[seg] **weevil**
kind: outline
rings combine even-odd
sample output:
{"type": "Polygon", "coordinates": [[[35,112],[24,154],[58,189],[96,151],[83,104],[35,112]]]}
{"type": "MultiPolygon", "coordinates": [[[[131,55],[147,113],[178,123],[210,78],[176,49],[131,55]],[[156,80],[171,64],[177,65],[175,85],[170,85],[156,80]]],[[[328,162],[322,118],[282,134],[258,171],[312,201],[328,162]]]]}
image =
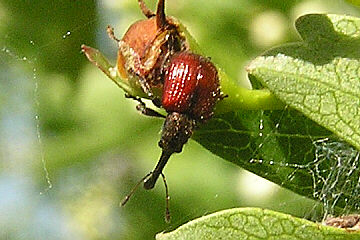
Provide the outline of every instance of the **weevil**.
{"type": "Polygon", "coordinates": [[[213,116],[213,111],[217,102],[225,97],[220,88],[218,72],[215,66],[208,58],[192,52],[185,35],[181,30],[178,22],[173,18],[165,15],[165,0],[158,0],[156,13],[147,8],[143,0],[138,0],[139,6],[146,19],[138,21],[131,25],[121,40],[117,38],[112,27],[108,26],[107,30],[109,37],[118,43],[118,49],[116,69],[118,75],[132,86],[142,89],[146,96],[153,101],[154,105],[165,110],[167,114],[166,116],[152,109],[146,107],[145,103],[137,96],[126,96],[139,102],[137,109],[145,115],[165,118],[160,139],[158,144],[162,151],[160,158],[154,170],[141,179],[124,199],[120,205],[125,205],[141,182],[146,190],[153,189],[159,176],[162,176],[166,191],[166,220],[170,221],[168,189],[163,170],[170,157],[174,153],[180,153],[198,125],[207,121],[213,116]]]}

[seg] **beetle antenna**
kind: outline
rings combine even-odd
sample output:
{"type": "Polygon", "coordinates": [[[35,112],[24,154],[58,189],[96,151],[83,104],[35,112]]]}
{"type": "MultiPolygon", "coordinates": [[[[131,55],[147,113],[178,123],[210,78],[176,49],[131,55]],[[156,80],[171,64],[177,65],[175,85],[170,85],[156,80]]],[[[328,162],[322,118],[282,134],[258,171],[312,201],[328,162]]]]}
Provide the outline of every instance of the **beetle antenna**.
{"type": "Polygon", "coordinates": [[[169,223],[171,218],[169,207],[170,203],[170,197],[168,189],[168,187],[165,176],[162,172],[161,174],[162,178],[164,183],[166,196],[166,205],[165,220],[168,224],[169,223]]]}
{"type": "Polygon", "coordinates": [[[141,183],[145,182],[145,180],[153,173],[151,172],[149,173],[140,180],[133,188],[128,195],[127,194],[123,200],[122,200],[120,205],[123,206],[127,203],[130,198],[135,192],[140,185],[141,183]]]}
{"type": "Polygon", "coordinates": [[[157,26],[158,28],[162,28],[166,26],[167,24],[165,13],[165,0],[159,0],[158,2],[156,16],[156,20],[157,26]]]}
{"type": "Polygon", "coordinates": [[[138,0],[139,5],[142,12],[147,18],[151,18],[151,17],[155,16],[155,13],[149,9],[146,5],[143,0],[138,0]]]}

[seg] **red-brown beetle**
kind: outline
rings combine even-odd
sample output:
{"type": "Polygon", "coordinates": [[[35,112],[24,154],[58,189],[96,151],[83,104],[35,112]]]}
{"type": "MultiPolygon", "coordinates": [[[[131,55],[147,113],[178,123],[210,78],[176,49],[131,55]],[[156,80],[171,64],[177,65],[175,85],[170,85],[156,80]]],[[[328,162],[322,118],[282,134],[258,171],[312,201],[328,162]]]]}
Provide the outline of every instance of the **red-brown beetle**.
{"type": "Polygon", "coordinates": [[[162,154],[158,164],[150,177],[145,181],[144,186],[147,190],[153,188],[157,179],[162,171],[171,154],[181,152],[183,146],[191,136],[195,127],[198,122],[203,122],[211,118],[214,106],[217,101],[222,98],[217,71],[214,65],[208,59],[196,54],[185,51],[174,54],[170,59],[170,63],[166,69],[164,79],[164,86],[162,98],[162,106],[168,113],[163,127],[161,139],[158,145],[163,149],[162,154]]]}
{"type": "MultiPolygon", "coordinates": [[[[148,19],[136,22],[130,27],[121,41],[115,37],[112,28],[108,27],[109,36],[117,41],[119,46],[117,65],[118,74],[134,84],[139,84],[143,90],[153,101],[156,105],[165,109],[168,114],[165,119],[159,144],[162,149],[162,154],[154,170],[144,177],[125,198],[121,204],[124,206],[139,185],[143,181],[145,189],[152,189],[161,174],[165,184],[167,197],[166,220],[170,218],[168,205],[169,199],[167,185],[162,171],[171,155],[182,151],[183,146],[191,136],[198,123],[205,122],[213,116],[213,109],[217,101],[224,97],[220,90],[218,73],[216,68],[209,59],[191,52],[184,36],[179,30],[179,26],[174,19],[165,16],[164,9],[164,0],[159,0],[156,14],[149,10],[142,0],[138,0],[141,10],[148,19]],[[161,92],[161,99],[157,99],[153,93],[157,91],[161,92]]],[[[161,117],[165,117],[151,109],[147,108],[140,98],[133,96],[128,96],[140,102],[137,108],[145,115],[161,117]]]]}
{"type": "Polygon", "coordinates": [[[214,105],[221,95],[219,87],[219,81],[216,68],[208,59],[196,54],[185,51],[174,54],[170,59],[170,63],[165,72],[163,93],[162,98],[162,107],[168,112],[174,112],[185,113],[197,121],[204,121],[212,117],[214,105]]]}

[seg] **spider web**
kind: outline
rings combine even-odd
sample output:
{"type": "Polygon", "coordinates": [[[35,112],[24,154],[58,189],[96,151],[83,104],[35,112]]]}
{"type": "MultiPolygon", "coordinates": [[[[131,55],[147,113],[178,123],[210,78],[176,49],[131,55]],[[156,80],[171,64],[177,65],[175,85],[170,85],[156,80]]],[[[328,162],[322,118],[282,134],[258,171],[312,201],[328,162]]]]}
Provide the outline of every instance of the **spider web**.
{"type": "MultiPolygon", "coordinates": [[[[9,73],[6,80],[4,78],[4,86],[7,85],[7,91],[13,92],[15,90],[8,86],[12,83],[19,84],[26,90],[33,89],[32,95],[33,103],[35,104],[34,109],[35,114],[32,117],[35,124],[35,136],[37,140],[41,163],[44,172],[44,176],[47,186],[44,190],[39,193],[42,194],[52,188],[52,184],[48,170],[43,147],[43,143],[41,131],[40,126],[40,118],[38,112],[40,107],[39,92],[39,84],[37,76],[36,58],[28,59],[28,57],[18,55],[8,47],[3,46],[1,50],[1,54],[4,59],[9,59],[9,62],[4,62],[4,64],[9,63],[8,68],[9,73]],[[15,64],[17,69],[23,69],[22,76],[18,76],[12,69],[15,64]],[[20,81],[32,82],[35,84],[32,86],[28,85],[18,82],[17,78],[21,79],[20,81]],[[27,69],[30,69],[30,74],[27,73],[27,69]]],[[[8,103],[10,112],[5,113],[12,115],[11,110],[16,111],[16,106],[12,106],[11,99],[6,103],[8,103]]],[[[6,132],[11,132],[15,129],[19,127],[15,124],[6,132]]],[[[26,107],[30,107],[33,105],[30,103],[21,102],[15,104],[29,105],[26,107]]],[[[35,43],[31,40],[28,42],[35,47],[35,43]]],[[[12,93],[15,94],[21,97],[21,93],[12,93]]],[[[12,143],[13,139],[8,139],[8,142],[12,143]]],[[[26,99],[19,99],[19,101],[23,101],[26,99]]]]}
{"type": "Polygon", "coordinates": [[[339,215],[357,212],[359,208],[358,202],[359,190],[359,173],[358,169],[359,161],[358,151],[348,144],[337,139],[334,135],[293,109],[285,108],[284,110],[272,111],[255,111],[241,110],[234,114],[230,113],[216,118],[198,131],[195,137],[200,143],[214,153],[250,171],[304,196],[317,200],[316,204],[312,203],[313,209],[305,214],[306,218],[318,221],[326,218],[330,215],[339,215]]]}
{"type": "MultiPolygon", "coordinates": [[[[315,138],[309,134],[309,138],[312,139],[312,144],[314,148],[312,156],[313,159],[306,164],[293,162],[286,162],[274,160],[267,160],[256,158],[252,158],[249,162],[257,164],[267,164],[273,166],[277,166],[280,168],[292,168],[293,170],[282,183],[281,185],[287,185],[287,183],[292,181],[299,172],[306,172],[311,175],[313,188],[312,197],[319,202],[312,211],[307,214],[307,217],[315,220],[326,219],[330,216],[347,215],[356,212],[360,209],[360,204],[358,200],[360,186],[359,151],[347,143],[334,138],[315,138]],[[320,218],[316,210],[321,204],[322,212],[320,218]],[[342,209],[337,206],[344,206],[342,209]]],[[[255,152],[262,148],[263,144],[271,140],[270,138],[281,126],[284,122],[283,117],[287,115],[286,109],[280,116],[272,133],[264,137],[263,142],[258,145],[258,149],[255,152]]],[[[264,129],[264,122],[261,118],[259,122],[260,137],[266,135],[262,132],[264,129]]]]}
{"type": "Polygon", "coordinates": [[[313,177],[314,189],[314,198],[322,202],[324,207],[324,219],[329,215],[334,215],[336,206],[339,201],[343,201],[345,207],[341,213],[346,214],[352,213],[353,209],[358,210],[360,209],[360,204],[356,196],[359,196],[360,186],[359,152],[347,143],[336,141],[327,138],[314,141],[314,145],[316,149],[314,162],[308,167],[311,171],[313,177]]]}

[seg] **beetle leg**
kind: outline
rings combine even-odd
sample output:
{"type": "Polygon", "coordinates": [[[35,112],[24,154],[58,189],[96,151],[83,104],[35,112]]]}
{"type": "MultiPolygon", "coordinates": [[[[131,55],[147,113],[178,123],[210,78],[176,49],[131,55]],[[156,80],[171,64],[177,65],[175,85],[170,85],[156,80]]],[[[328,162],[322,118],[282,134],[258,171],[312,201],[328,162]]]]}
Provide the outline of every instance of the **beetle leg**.
{"type": "Polygon", "coordinates": [[[220,92],[220,94],[218,98],[220,99],[218,100],[222,100],[230,96],[227,95],[229,94],[225,94],[222,92],[220,92]]]}
{"type": "Polygon", "coordinates": [[[147,108],[145,104],[145,103],[141,102],[143,103],[139,103],[136,107],[136,109],[144,115],[148,116],[155,117],[165,118],[165,116],[150,108],[147,108]]]}
{"type": "Polygon", "coordinates": [[[107,33],[110,39],[112,39],[116,41],[116,42],[120,42],[120,39],[117,38],[114,33],[114,28],[109,25],[107,27],[107,33]]]}
{"type": "Polygon", "coordinates": [[[151,18],[151,17],[155,16],[155,13],[148,8],[147,7],[143,0],[138,0],[139,5],[142,12],[147,18],[151,18]]]}
{"type": "Polygon", "coordinates": [[[152,101],[152,102],[156,107],[161,108],[161,99],[157,98],[154,98],[152,101]]]}
{"type": "Polygon", "coordinates": [[[156,117],[165,118],[165,116],[150,108],[146,107],[146,104],[141,100],[142,99],[134,96],[131,96],[126,94],[125,96],[126,98],[130,98],[140,103],[136,106],[136,108],[141,114],[152,117],[156,117]]]}
{"type": "Polygon", "coordinates": [[[139,76],[139,80],[138,80],[142,89],[144,92],[145,93],[147,94],[150,99],[152,99],[154,95],[153,94],[151,90],[150,86],[147,81],[143,78],[139,76]]]}
{"type": "Polygon", "coordinates": [[[156,16],[156,23],[158,28],[163,28],[168,25],[167,20],[166,22],[165,8],[165,0],[159,0],[158,2],[156,16]]]}

